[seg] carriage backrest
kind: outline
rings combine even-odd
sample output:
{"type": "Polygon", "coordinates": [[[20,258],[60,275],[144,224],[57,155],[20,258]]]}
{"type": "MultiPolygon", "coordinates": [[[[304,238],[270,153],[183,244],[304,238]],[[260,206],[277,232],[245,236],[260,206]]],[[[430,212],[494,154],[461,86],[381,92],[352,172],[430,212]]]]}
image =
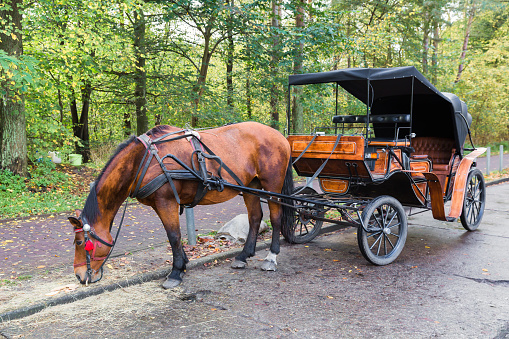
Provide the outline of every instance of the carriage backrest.
{"type": "Polygon", "coordinates": [[[428,158],[432,160],[433,164],[449,164],[451,156],[454,152],[454,147],[455,143],[454,139],[443,138],[437,137],[417,137],[411,140],[411,146],[415,149],[414,155],[420,155],[424,154],[428,155],[428,158]]]}
{"type": "MultiPolygon", "coordinates": [[[[406,123],[410,123],[410,114],[385,114],[383,115],[370,115],[370,122],[375,124],[380,123],[387,124],[406,123]]],[[[367,119],[367,115],[339,115],[333,117],[332,122],[335,123],[366,123],[367,119]]]]}

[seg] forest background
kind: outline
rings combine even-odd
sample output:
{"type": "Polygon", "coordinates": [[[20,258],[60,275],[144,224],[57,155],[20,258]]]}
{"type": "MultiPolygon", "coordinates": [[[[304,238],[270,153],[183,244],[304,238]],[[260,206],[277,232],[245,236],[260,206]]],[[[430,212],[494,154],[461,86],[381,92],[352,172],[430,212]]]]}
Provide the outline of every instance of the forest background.
{"type": "MultiPolygon", "coordinates": [[[[480,145],[509,140],[509,2],[504,0],[377,0],[365,1],[343,0],[158,0],[1,0],[0,5],[0,186],[13,178],[5,173],[27,175],[31,164],[51,151],[82,154],[84,162],[96,161],[132,133],[140,134],[157,124],[204,127],[248,120],[260,121],[285,133],[288,74],[318,72],[350,67],[382,67],[415,66],[441,91],[455,93],[466,102],[473,117],[473,139],[480,145]]],[[[325,104],[330,100],[321,94],[317,92],[297,90],[291,97],[302,97],[302,106],[292,103],[292,132],[308,132],[310,127],[330,124],[332,113],[326,111],[325,104]]],[[[339,103],[347,115],[350,103],[345,99],[339,103]]]]}

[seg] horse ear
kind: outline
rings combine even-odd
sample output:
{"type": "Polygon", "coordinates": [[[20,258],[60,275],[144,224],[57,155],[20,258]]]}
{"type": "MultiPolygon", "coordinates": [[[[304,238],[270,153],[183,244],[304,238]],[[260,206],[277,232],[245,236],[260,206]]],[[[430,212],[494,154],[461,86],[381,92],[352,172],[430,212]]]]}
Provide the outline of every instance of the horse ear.
{"type": "Polygon", "coordinates": [[[75,209],[76,218],[79,218],[82,212],[83,211],[79,209],[75,209]]]}
{"type": "Polygon", "coordinates": [[[72,217],[68,217],[69,222],[76,228],[81,228],[82,226],[82,225],[79,219],[76,218],[71,216],[72,217]]]}

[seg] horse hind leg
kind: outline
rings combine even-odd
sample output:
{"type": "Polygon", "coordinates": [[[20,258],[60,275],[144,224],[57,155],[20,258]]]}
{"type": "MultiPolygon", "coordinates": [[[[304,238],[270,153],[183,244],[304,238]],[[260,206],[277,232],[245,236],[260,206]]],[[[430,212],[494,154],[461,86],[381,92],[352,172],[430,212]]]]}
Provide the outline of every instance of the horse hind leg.
{"type": "Polygon", "coordinates": [[[264,271],[276,271],[277,267],[277,256],[280,251],[280,236],[282,213],[282,209],[280,205],[273,202],[269,202],[269,207],[271,224],[273,229],[272,232],[272,240],[270,250],[263,262],[260,268],[264,271]]]}
{"type": "MultiPolygon", "coordinates": [[[[269,271],[275,271],[277,267],[277,262],[276,258],[280,251],[280,236],[282,227],[287,227],[293,223],[293,209],[289,205],[293,202],[287,199],[283,199],[283,203],[288,204],[284,205],[271,201],[268,202],[272,227],[272,240],[270,250],[261,267],[262,270],[269,271]]],[[[284,175],[284,179],[282,183],[271,182],[270,184],[262,181],[262,184],[267,191],[279,191],[284,195],[288,196],[292,194],[294,187],[293,188],[292,167],[290,163],[286,170],[286,174],[284,175]]]]}

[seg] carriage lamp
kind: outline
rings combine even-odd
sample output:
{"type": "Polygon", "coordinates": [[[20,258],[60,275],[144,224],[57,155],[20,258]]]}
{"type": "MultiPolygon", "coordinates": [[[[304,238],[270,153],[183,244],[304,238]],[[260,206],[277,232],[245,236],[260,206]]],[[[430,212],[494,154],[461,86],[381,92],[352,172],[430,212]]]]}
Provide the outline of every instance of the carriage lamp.
{"type": "Polygon", "coordinates": [[[377,159],[379,158],[379,154],[377,153],[365,153],[365,159],[377,159]]]}

